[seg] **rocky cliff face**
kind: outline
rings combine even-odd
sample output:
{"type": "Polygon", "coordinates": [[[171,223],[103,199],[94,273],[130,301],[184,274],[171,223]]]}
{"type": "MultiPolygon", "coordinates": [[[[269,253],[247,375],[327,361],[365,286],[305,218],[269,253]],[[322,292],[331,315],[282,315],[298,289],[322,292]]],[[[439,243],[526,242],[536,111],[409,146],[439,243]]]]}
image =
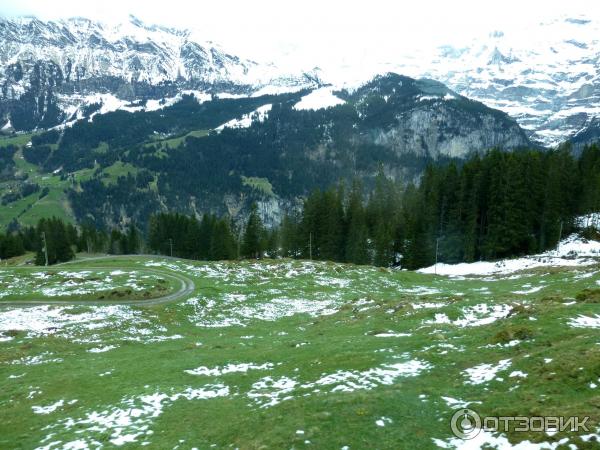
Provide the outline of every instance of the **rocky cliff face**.
{"type": "Polygon", "coordinates": [[[350,98],[356,107],[360,118],[360,127],[365,130],[359,139],[389,148],[399,155],[407,154],[436,159],[440,157],[463,158],[473,152],[484,151],[494,147],[508,149],[529,146],[530,142],[525,133],[507,114],[494,110],[460,95],[440,83],[427,79],[417,80],[389,73],[387,76],[377,78],[356,91],[350,98]]]}

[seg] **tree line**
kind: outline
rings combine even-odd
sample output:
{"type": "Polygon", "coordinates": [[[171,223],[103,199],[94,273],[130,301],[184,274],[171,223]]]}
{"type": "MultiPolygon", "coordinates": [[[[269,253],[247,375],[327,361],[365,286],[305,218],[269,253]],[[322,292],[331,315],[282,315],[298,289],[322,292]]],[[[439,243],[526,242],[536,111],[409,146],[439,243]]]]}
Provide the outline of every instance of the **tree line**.
{"type": "Polygon", "coordinates": [[[450,263],[490,260],[540,252],[555,246],[560,238],[574,229],[576,215],[600,211],[600,147],[594,145],[585,148],[579,157],[575,158],[568,147],[550,151],[528,150],[509,152],[493,150],[482,156],[476,155],[460,164],[453,162],[428,166],[418,183],[404,183],[387,178],[382,168],[375,178],[374,188],[367,191],[357,178],[349,187],[342,183],[325,190],[316,190],[306,198],[301,210],[286,214],[277,228],[267,229],[262,223],[257,206],[253,204],[246,219],[236,225],[230,217],[205,214],[200,218],[176,213],[162,213],[151,216],[147,230],[141,232],[133,223],[123,230],[102,231],[90,222],[77,227],[56,218],[41,219],[37,225],[0,236],[0,258],[8,258],[29,251],[36,251],[36,263],[44,265],[47,253],[49,264],[70,260],[77,251],[119,254],[152,253],[199,260],[274,257],[307,258],[383,266],[399,265],[411,269],[427,266],[439,261],[450,263]]]}
{"type": "Polygon", "coordinates": [[[560,238],[573,230],[576,215],[600,210],[600,150],[597,145],[585,149],[578,160],[573,157],[568,146],[552,151],[529,150],[510,152],[493,150],[483,156],[475,155],[460,165],[455,162],[428,166],[418,184],[393,182],[381,173],[376,177],[375,188],[367,196],[357,180],[347,192],[343,185],[314,193],[306,200],[301,215],[285,217],[281,228],[282,250],[285,256],[308,257],[311,253],[313,258],[385,266],[397,264],[413,269],[434,264],[436,260],[451,263],[496,259],[540,252],[555,246],[560,238]]]}
{"type": "Polygon", "coordinates": [[[386,177],[383,170],[376,176],[374,189],[367,192],[358,179],[348,186],[342,183],[325,190],[316,190],[305,200],[301,211],[285,215],[279,227],[269,230],[262,225],[256,206],[252,207],[242,232],[236,233],[227,218],[204,217],[202,221],[179,215],[163,214],[152,218],[149,239],[149,249],[166,254],[167,245],[173,244],[173,255],[202,259],[277,257],[307,258],[383,266],[399,265],[411,269],[427,266],[438,261],[452,263],[491,260],[541,252],[554,247],[562,237],[573,231],[575,216],[600,210],[600,148],[595,145],[586,148],[579,158],[575,158],[567,146],[553,151],[527,150],[511,152],[493,150],[482,156],[474,155],[462,164],[454,162],[428,166],[418,183],[403,183],[386,177]],[[229,249],[220,253],[209,250],[213,247],[229,249]],[[215,231],[214,223],[221,223],[220,231],[215,231]],[[228,242],[225,247],[210,242],[228,242]]]}
{"type": "Polygon", "coordinates": [[[77,252],[121,254],[135,254],[141,251],[144,243],[143,236],[135,226],[131,225],[123,232],[117,229],[107,232],[99,230],[92,224],[86,223],[78,227],[66,222],[59,218],[41,218],[35,226],[24,227],[17,230],[15,225],[11,224],[8,231],[4,234],[0,234],[0,260],[7,259],[23,255],[28,252],[34,252],[36,265],[51,265],[72,260],[77,252]]]}

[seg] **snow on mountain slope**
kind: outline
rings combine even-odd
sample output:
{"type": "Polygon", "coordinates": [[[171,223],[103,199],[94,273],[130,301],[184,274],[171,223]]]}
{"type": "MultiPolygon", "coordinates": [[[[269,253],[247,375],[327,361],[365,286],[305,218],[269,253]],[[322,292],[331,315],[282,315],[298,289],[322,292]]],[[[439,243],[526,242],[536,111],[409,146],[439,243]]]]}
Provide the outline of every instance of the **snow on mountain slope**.
{"type": "Polygon", "coordinates": [[[531,139],[545,145],[552,146],[564,141],[592,123],[594,117],[600,117],[600,18],[590,13],[588,18],[561,17],[526,29],[513,26],[503,30],[491,31],[487,34],[473,39],[436,46],[418,42],[403,43],[402,48],[395,51],[377,49],[355,48],[359,61],[341,60],[320,65],[319,79],[338,87],[354,90],[377,74],[395,72],[415,78],[430,78],[441,82],[460,94],[507,113],[529,132],[531,139]]]}
{"type": "Polygon", "coordinates": [[[590,118],[600,114],[600,23],[596,21],[562,19],[540,24],[538,28],[508,33],[496,32],[468,48],[459,49],[451,48],[442,49],[443,53],[438,60],[440,64],[431,68],[431,74],[452,86],[463,94],[481,101],[492,107],[503,110],[518,120],[523,127],[534,132],[533,136],[546,145],[554,145],[585,126],[590,118]]]}
{"type": "Polygon", "coordinates": [[[77,110],[100,100],[103,112],[118,109],[133,101],[176,98],[183,90],[248,95],[264,89],[277,89],[285,91],[318,86],[318,80],[306,73],[288,74],[271,64],[260,64],[231,55],[217,45],[202,40],[196,32],[148,25],[131,16],[128,22],[115,25],[109,25],[80,18],[55,21],[42,21],[35,18],[0,19],[0,125],[15,116],[12,122],[17,129],[54,126],[77,116],[77,110]]]}
{"type": "Polygon", "coordinates": [[[450,42],[440,47],[425,49],[417,42],[407,43],[400,52],[355,49],[356,60],[349,58],[331,62],[328,66],[309,70],[285,69],[273,64],[260,64],[231,54],[193,31],[147,25],[135,18],[117,25],[108,25],[81,18],[53,21],[42,21],[34,18],[0,19],[0,127],[10,121],[15,129],[54,126],[82,116],[81,110],[99,96],[102,101],[102,111],[111,110],[117,103],[124,109],[132,102],[145,100],[144,108],[158,108],[177,99],[183,90],[230,96],[275,94],[308,88],[317,89],[295,107],[317,108],[340,104],[327,85],[352,91],[380,74],[394,72],[417,78],[424,77],[440,81],[458,93],[505,112],[517,120],[533,140],[548,146],[555,145],[591,127],[600,115],[600,20],[590,14],[589,18],[563,17],[525,29],[514,28],[495,31],[468,42],[450,42]],[[373,53],[373,60],[363,61],[361,55],[373,53]]]}
{"type": "Polygon", "coordinates": [[[462,45],[448,45],[436,48],[429,54],[422,54],[418,59],[411,55],[395,59],[391,65],[401,69],[406,75],[431,78],[442,82],[461,94],[507,113],[518,121],[523,128],[529,131],[531,138],[545,145],[556,145],[583,128],[596,116],[600,116],[600,20],[593,19],[562,18],[540,24],[534,28],[497,31],[462,45]]]}
{"type": "Polygon", "coordinates": [[[217,131],[221,131],[225,128],[247,128],[251,126],[254,121],[264,121],[268,114],[268,113],[272,108],[272,104],[269,104],[261,106],[254,111],[250,113],[244,115],[238,119],[233,119],[223,124],[216,128],[217,131]]]}
{"type": "MultiPolygon", "coordinates": [[[[38,61],[51,61],[57,65],[65,81],[79,81],[97,76],[113,76],[133,81],[154,84],[182,79],[215,84],[221,82],[255,86],[294,81],[293,77],[285,81],[281,72],[275,65],[263,65],[231,55],[212,42],[202,40],[197,32],[146,25],[134,17],[128,22],[115,25],[108,25],[81,18],[74,18],[52,22],[29,17],[13,20],[0,20],[0,60],[5,68],[4,77],[11,76],[9,68],[18,63],[24,72],[38,61]]],[[[19,88],[7,94],[19,93],[19,88]]]]}
{"type": "Polygon", "coordinates": [[[294,105],[294,109],[299,110],[314,110],[332,107],[345,103],[345,101],[337,97],[333,93],[333,87],[325,87],[323,88],[317,89],[302,98],[299,102],[294,105]]]}

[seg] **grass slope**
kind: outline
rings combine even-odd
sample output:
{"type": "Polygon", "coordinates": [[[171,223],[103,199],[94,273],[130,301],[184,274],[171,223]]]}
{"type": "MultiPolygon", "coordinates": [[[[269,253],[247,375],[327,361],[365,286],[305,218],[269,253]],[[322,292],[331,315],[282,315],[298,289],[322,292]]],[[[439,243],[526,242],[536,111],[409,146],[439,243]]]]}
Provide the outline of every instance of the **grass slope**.
{"type": "MultiPolygon", "coordinates": [[[[68,270],[106,270],[141,271],[148,268],[183,274],[196,282],[196,292],[187,300],[156,306],[47,306],[31,308],[0,308],[0,448],[139,448],[235,448],[246,449],[297,448],[341,449],[454,448],[448,421],[459,404],[468,404],[483,415],[590,415],[593,433],[600,418],[600,361],[598,301],[600,265],[573,269],[545,268],[503,276],[452,278],[358,266],[300,261],[281,261],[201,263],[141,258],[128,260],[72,263],[68,270]]],[[[506,436],[512,443],[525,440],[574,444],[579,448],[598,448],[594,437],[582,439],[568,433],[510,433],[506,436]]]]}

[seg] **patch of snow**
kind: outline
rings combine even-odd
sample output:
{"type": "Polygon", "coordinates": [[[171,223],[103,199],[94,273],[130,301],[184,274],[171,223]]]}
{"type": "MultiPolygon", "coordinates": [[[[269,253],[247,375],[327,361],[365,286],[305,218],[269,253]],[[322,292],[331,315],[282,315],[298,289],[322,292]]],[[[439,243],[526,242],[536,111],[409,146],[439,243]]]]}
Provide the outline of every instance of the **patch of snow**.
{"type": "Polygon", "coordinates": [[[272,108],[272,104],[268,104],[260,107],[251,113],[245,114],[239,119],[233,119],[223,124],[216,128],[216,131],[221,131],[225,128],[247,128],[251,126],[254,121],[260,122],[264,121],[267,117],[269,112],[272,108]]]}
{"type": "Polygon", "coordinates": [[[481,402],[479,401],[474,401],[470,402],[450,397],[446,397],[442,396],[441,398],[445,401],[448,406],[454,409],[463,408],[467,408],[469,405],[474,404],[481,404],[481,402]]]}
{"type": "Polygon", "coordinates": [[[106,345],[108,346],[92,348],[88,350],[88,352],[93,353],[101,353],[109,351],[116,348],[114,345],[106,345]]]}
{"type": "Polygon", "coordinates": [[[511,306],[503,304],[489,306],[483,303],[472,306],[462,308],[463,317],[455,320],[450,320],[448,316],[444,313],[436,313],[434,319],[422,321],[424,325],[444,324],[449,324],[461,327],[472,327],[486,325],[490,324],[500,319],[507,317],[511,310],[511,306]]]}
{"type": "Polygon", "coordinates": [[[520,295],[525,295],[533,293],[538,292],[544,288],[546,286],[539,286],[535,287],[532,287],[528,289],[516,291],[513,291],[512,293],[520,295]]]}
{"type": "Polygon", "coordinates": [[[452,438],[444,440],[433,438],[434,444],[443,449],[464,450],[478,450],[484,448],[492,448],[496,450],[555,450],[559,447],[567,443],[569,439],[565,438],[557,442],[547,443],[535,443],[528,441],[523,441],[517,444],[512,444],[505,436],[493,433],[482,429],[474,438],[467,440],[456,438],[452,438]]]}
{"type": "Polygon", "coordinates": [[[504,371],[510,367],[511,363],[510,359],[509,359],[499,361],[497,365],[487,364],[481,364],[465,370],[464,374],[469,377],[469,381],[466,383],[476,385],[485,383],[493,380],[500,371],[504,371]]]}
{"type": "Polygon", "coordinates": [[[595,262],[592,258],[600,258],[600,242],[588,240],[574,234],[560,242],[556,249],[540,254],[526,257],[490,262],[483,261],[471,263],[448,264],[442,263],[418,270],[418,272],[456,277],[468,275],[478,276],[500,274],[508,274],[528,269],[549,266],[564,266],[571,267],[591,265],[595,262]]]}
{"type": "Polygon", "coordinates": [[[372,389],[380,385],[393,385],[397,378],[404,377],[416,377],[424,371],[429,370],[434,366],[426,362],[418,360],[411,360],[406,362],[387,364],[363,371],[347,371],[341,370],[331,374],[326,374],[314,382],[303,385],[304,388],[319,388],[323,386],[333,386],[330,392],[352,392],[356,390],[367,390],[372,389]]]}
{"type": "Polygon", "coordinates": [[[55,403],[44,407],[42,406],[32,406],[32,409],[35,414],[49,414],[55,411],[64,405],[64,400],[60,400],[55,403]]]}
{"type": "Polygon", "coordinates": [[[385,337],[383,338],[392,337],[407,337],[412,335],[409,333],[400,333],[391,331],[387,331],[387,332],[375,334],[374,336],[377,337],[385,337]]]}
{"type": "Polygon", "coordinates": [[[315,110],[328,108],[343,104],[346,102],[333,94],[333,87],[323,87],[313,91],[309,94],[302,97],[300,101],[293,106],[294,110],[315,110]]]}
{"type": "Polygon", "coordinates": [[[592,213],[587,215],[576,217],[575,222],[576,226],[583,228],[595,228],[596,230],[600,230],[600,213],[592,213]]]}
{"type": "Polygon", "coordinates": [[[597,314],[593,317],[586,316],[580,315],[576,318],[574,318],[569,321],[569,325],[576,328],[600,328],[600,315],[597,314]]]}
{"type": "Polygon", "coordinates": [[[375,423],[378,427],[383,427],[387,424],[389,424],[393,423],[392,419],[388,418],[389,417],[382,416],[381,418],[376,420],[375,423]]]}
{"type": "MultiPolygon", "coordinates": [[[[74,429],[79,433],[86,433],[85,443],[95,433],[103,433],[109,432],[109,441],[114,446],[119,446],[129,443],[137,442],[138,438],[146,433],[153,420],[161,415],[165,407],[179,399],[194,400],[202,400],[228,396],[230,392],[228,387],[221,384],[209,385],[200,388],[188,388],[183,391],[172,394],[157,393],[127,398],[122,401],[122,407],[110,407],[105,410],[87,413],[84,417],[77,419],[70,418],[64,419],[46,427],[46,429],[57,429],[67,431],[74,429]]],[[[47,440],[52,437],[52,434],[45,439],[47,440]]]]}
{"type": "Polygon", "coordinates": [[[252,388],[246,395],[251,399],[261,408],[265,408],[277,405],[283,401],[288,400],[294,397],[289,395],[295,389],[298,384],[297,381],[284,376],[277,379],[270,377],[265,377],[257,382],[253,383],[252,388]]]}
{"type": "Polygon", "coordinates": [[[242,363],[238,364],[231,364],[221,367],[208,368],[204,365],[192,370],[185,370],[186,373],[193,375],[213,376],[214,377],[232,373],[245,373],[249,370],[271,370],[275,365],[271,363],[267,363],[260,365],[249,363],[242,363]]]}
{"type": "Polygon", "coordinates": [[[529,375],[521,371],[514,371],[509,374],[510,379],[511,378],[518,377],[523,378],[525,378],[529,375]]]}

